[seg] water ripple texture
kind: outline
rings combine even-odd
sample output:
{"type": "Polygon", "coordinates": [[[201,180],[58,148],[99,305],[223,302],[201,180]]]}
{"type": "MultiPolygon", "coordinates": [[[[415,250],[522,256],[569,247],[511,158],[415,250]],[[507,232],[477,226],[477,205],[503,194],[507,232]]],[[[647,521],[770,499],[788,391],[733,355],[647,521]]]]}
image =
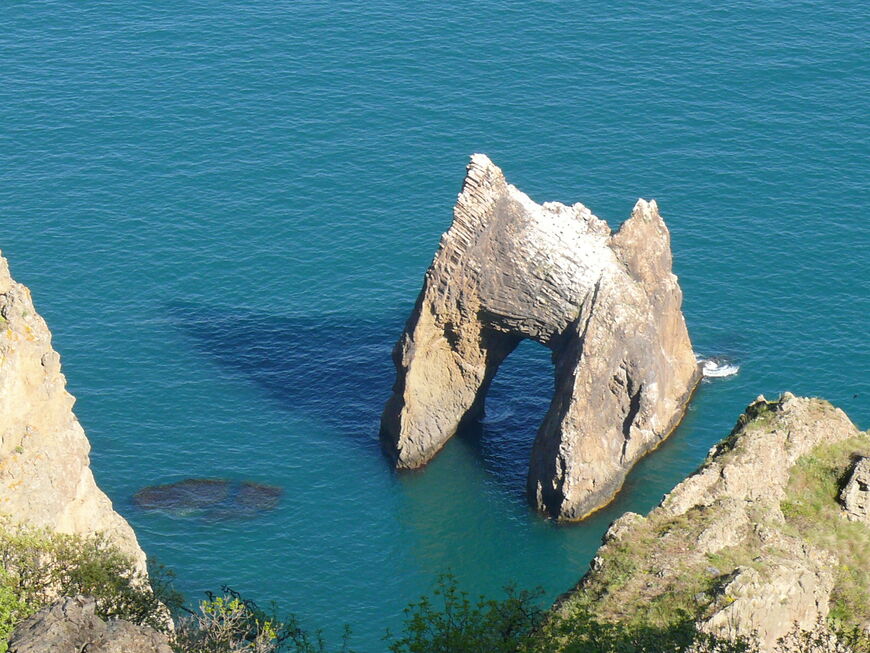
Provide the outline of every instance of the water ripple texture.
{"type": "Polygon", "coordinates": [[[384,630],[400,626],[402,606],[430,589],[437,574],[451,569],[474,592],[492,593],[508,582],[544,588],[551,599],[581,577],[609,521],[625,510],[645,511],[697,464],[755,396],[790,391],[830,398],[866,429],[870,424],[868,225],[865,205],[870,189],[868,13],[860,2],[597,3],[492,1],[419,3],[335,0],[158,3],[57,1],[4,3],[0,52],[0,246],[53,330],[81,421],[91,439],[96,479],[135,528],[147,552],[178,571],[180,586],[192,597],[225,584],[298,615],[303,624],[335,636],[349,622],[358,651],[379,651],[384,630]],[[627,217],[637,197],[656,198],[669,227],[695,351],[739,364],[739,373],[702,384],[683,425],[668,443],[637,467],[617,501],[581,526],[558,527],[530,513],[523,496],[527,457],[553,383],[548,352],[529,342],[512,354],[493,384],[485,420],[461,435],[422,473],[396,475],[386,466],[377,446],[378,417],[394,380],[390,354],[451,212],[469,154],[484,151],[534,200],[582,201],[614,227],[627,217]],[[167,486],[189,478],[278,488],[280,499],[272,508],[219,519],[137,507],[132,497],[145,486],[167,486]]]}

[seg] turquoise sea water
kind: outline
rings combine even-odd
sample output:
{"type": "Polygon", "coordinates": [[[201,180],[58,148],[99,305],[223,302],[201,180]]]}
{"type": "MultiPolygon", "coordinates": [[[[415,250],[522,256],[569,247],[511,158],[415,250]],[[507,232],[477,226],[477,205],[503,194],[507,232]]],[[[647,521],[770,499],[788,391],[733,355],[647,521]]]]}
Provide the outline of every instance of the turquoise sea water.
{"type": "Polygon", "coordinates": [[[550,599],[580,579],[608,523],[624,510],[646,511],[698,463],[757,393],[822,395],[844,408],[862,428],[870,427],[870,288],[867,198],[870,193],[870,54],[866,3],[801,1],[648,3],[305,1],[118,2],[5,2],[0,14],[0,246],[54,332],[78,415],[91,440],[96,479],[135,528],[146,551],[178,571],[180,585],[191,597],[224,583],[297,614],[305,625],[335,634],[349,622],[358,650],[380,651],[383,630],[399,626],[404,604],[430,589],[437,574],[451,569],[470,590],[491,594],[507,582],[544,587],[550,599]],[[505,364],[493,387],[484,424],[456,440],[422,473],[391,473],[377,446],[378,417],[394,380],[390,354],[450,214],[470,152],[488,153],[514,183],[537,200],[582,201],[615,228],[639,197],[656,198],[669,225],[690,333],[698,353],[727,355],[740,362],[740,375],[702,385],[681,428],[664,447],[640,464],[616,502],[581,525],[558,527],[529,512],[523,494],[527,456],[553,382],[546,349],[526,343],[505,364]],[[278,510],[245,521],[150,513],[135,509],[130,496],[141,487],[188,477],[222,477],[280,485],[285,493],[278,510]]]}

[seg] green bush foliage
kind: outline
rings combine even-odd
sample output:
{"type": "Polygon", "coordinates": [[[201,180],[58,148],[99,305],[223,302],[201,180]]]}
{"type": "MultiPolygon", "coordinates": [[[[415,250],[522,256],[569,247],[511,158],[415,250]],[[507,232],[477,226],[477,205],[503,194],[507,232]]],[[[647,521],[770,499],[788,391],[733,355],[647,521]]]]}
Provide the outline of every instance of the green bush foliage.
{"type": "MultiPolygon", "coordinates": [[[[472,653],[480,651],[499,653],[689,653],[757,653],[758,647],[753,642],[724,640],[698,631],[690,614],[667,625],[603,621],[594,615],[588,606],[575,603],[570,611],[550,611],[540,605],[541,592],[520,592],[507,587],[505,598],[498,600],[481,598],[472,602],[466,593],[459,590],[454,578],[444,575],[430,598],[425,597],[406,608],[404,632],[397,638],[387,637],[390,653],[472,653]]],[[[791,653],[870,653],[870,636],[857,629],[830,631],[830,624],[820,623],[813,632],[794,631],[780,642],[778,650],[791,653]]]]}
{"type": "MultiPolygon", "coordinates": [[[[273,607],[269,612],[225,586],[219,594],[210,594],[194,608],[186,608],[180,595],[172,589],[172,575],[159,566],[151,569],[150,578],[136,570],[132,560],[101,537],[72,536],[0,522],[0,653],[6,653],[8,637],[19,622],[60,597],[84,594],[95,598],[98,615],[104,619],[116,618],[151,626],[167,634],[176,653],[352,653],[348,628],[338,649],[328,647],[319,632],[309,633],[292,617],[278,618],[273,607]],[[174,617],[175,629],[169,627],[168,614],[174,617]]],[[[678,653],[691,650],[696,653],[752,653],[757,649],[748,643],[720,641],[696,631],[690,614],[664,625],[603,621],[581,602],[572,604],[570,610],[549,610],[542,602],[542,591],[518,591],[510,586],[502,598],[472,598],[458,587],[455,577],[443,575],[430,597],[423,597],[406,608],[403,629],[397,636],[386,634],[383,647],[391,653],[678,653]]],[[[792,653],[870,653],[870,636],[853,627],[832,636],[824,623],[813,634],[796,631],[782,644],[792,653]]]]}
{"type": "Polygon", "coordinates": [[[493,600],[482,597],[473,602],[466,592],[460,591],[454,577],[446,575],[441,577],[431,599],[423,597],[405,609],[405,626],[403,635],[389,643],[390,653],[450,653],[456,651],[487,651],[493,653],[508,653],[533,650],[546,614],[537,604],[542,592],[517,591],[509,586],[505,600],[493,600]]]}
{"type": "MultiPolygon", "coordinates": [[[[280,651],[291,651],[295,653],[327,653],[328,649],[320,633],[316,632],[312,635],[300,627],[294,616],[279,618],[274,608],[270,611],[263,610],[254,601],[245,598],[229,587],[223,587],[221,594],[207,593],[207,599],[199,603],[198,610],[184,610],[185,614],[176,618],[176,628],[171,637],[173,648],[179,653],[276,653],[280,651]]],[[[340,653],[352,653],[348,647],[349,633],[347,628],[340,653]]]]}
{"type": "Polygon", "coordinates": [[[104,619],[119,618],[165,630],[167,612],[162,606],[169,599],[154,592],[147,576],[136,569],[132,560],[101,536],[86,537],[70,535],[3,522],[0,526],[0,619],[0,634],[4,639],[15,624],[61,596],[87,595],[95,599],[98,615],[104,619]]]}
{"type": "Polygon", "coordinates": [[[688,650],[694,644],[696,653],[743,653],[750,650],[746,643],[722,642],[698,633],[689,619],[678,625],[665,627],[651,627],[598,621],[586,608],[577,607],[568,614],[558,614],[545,609],[540,602],[542,591],[519,591],[511,587],[505,588],[505,598],[498,600],[481,598],[472,602],[467,593],[459,590],[455,578],[447,575],[440,578],[432,599],[425,597],[406,608],[404,630],[399,639],[388,637],[390,653],[461,653],[481,651],[505,653],[675,653],[688,650]]]}

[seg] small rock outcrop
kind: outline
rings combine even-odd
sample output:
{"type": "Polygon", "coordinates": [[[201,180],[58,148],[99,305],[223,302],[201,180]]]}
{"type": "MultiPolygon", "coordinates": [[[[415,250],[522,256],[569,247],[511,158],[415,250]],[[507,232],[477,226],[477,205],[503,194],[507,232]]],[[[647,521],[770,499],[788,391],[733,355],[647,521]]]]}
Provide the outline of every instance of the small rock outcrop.
{"type": "Polygon", "coordinates": [[[855,462],[846,484],[843,489],[840,497],[847,515],[850,520],[866,522],[870,525],[870,457],[859,457],[855,462]]]}
{"type": "Polygon", "coordinates": [[[45,321],[36,313],[28,289],[11,278],[6,260],[0,256],[0,515],[8,515],[12,520],[65,533],[86,535],[101,532],[114,544],[131,556],[140,570],[145,571],[145,557],[130,526],[113,508],[109,498],[97,487],[89,465],[89,443],[72,410],[74,399],[66,390],[58,353],[51,347],[51,335],[45,321]]]}
{"type": "Polygon", "coordinates": [[[85,651],[89,653],[173,653],[166,636],[149,627],[121,620],[102,621],[95,613],[96,606],[93,599],[78,596],[62,598],[39,611],[16,627],[9,641],[9,653],[71,653],[85,651]]]}
{"type": "Polygon", "coordinates": [[[472,156],[450,229],[444,234],[411,316],[393,354],[398,377],[382,418],[382,442],[398,468],[417,468],[430,461],[463,422],[482,415],[485,394],[500,364],[525,337],[551,348],[555,369],[555,393],[532,450],[528,479],[528,494],[538,509],[558,519],[579,520],[611,499],[636,461],[662,441],[677,424],[700,375],[681,311],[682,292],[671,270],[670,236],[654,201],[639,200],[629,218],[616,233],[581,204],[537,203],[506,181],[502,171],[481,153],[472,156]]]}
{"type": "Polygon", "coordinates": [[[858,431],[843,412],[820,399],[797,398],[787,392],[780,400],[768,402],[762,396],[749,406],[730,435],[713,449],[700,469],[680,484],[646,517],[627,512],[610,527],[587,575],[558,608],[568,614],[574,605],[588,605],[604,620],[664,627],[684,620],[689,613],[699,631],[730,638],[757,639],[761,651],[789,651],[778,642],[797,631],[816,632],[835,608],[838,621],[861,628],[870,621],[870,549],[870,527],[849,522],[836,500],[839,481],[849,472],[854,452],[870,453],[870,433],[858,431]]]}

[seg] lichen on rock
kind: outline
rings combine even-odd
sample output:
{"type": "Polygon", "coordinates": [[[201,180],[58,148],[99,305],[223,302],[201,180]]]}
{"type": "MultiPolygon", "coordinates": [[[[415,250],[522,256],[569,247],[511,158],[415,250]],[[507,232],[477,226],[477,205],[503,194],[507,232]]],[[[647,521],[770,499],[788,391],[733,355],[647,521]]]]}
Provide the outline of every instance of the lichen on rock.
{"type": "Polygon", "coordinates": [[[682,294],[672,269],[669,233],[654,201],[638,200],[631,216],[616,233],[582,204],[537,203],[506,181],[502,171],[481,153],[472,156],[450,229],[444,234],[411,316],[394,351],[397,380],[382,417],[382,442],[398,468],[417,468],[427,463],[465,421],[481,416],[486,392],[501,362],[527,337],[551,348],[555,367],[555,393],[532,450],[527,487],[530,499],[539,510],[562,520],[578,520],[612,499],[635,461],[659,444],[677,424],[700,374],[680,309],[682,294]]]}

